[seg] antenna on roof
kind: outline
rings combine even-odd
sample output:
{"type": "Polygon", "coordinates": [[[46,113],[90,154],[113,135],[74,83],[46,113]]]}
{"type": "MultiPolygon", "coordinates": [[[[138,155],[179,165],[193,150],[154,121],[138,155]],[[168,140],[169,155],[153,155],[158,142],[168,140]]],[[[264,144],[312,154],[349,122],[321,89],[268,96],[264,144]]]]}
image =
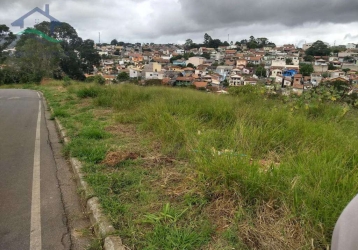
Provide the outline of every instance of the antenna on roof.
{"type": "Polygon", "coordinates": [[[99,34],[99,45],[100,43],[100,37],[101,39],[100,35],[100,31],[99,34]]]}

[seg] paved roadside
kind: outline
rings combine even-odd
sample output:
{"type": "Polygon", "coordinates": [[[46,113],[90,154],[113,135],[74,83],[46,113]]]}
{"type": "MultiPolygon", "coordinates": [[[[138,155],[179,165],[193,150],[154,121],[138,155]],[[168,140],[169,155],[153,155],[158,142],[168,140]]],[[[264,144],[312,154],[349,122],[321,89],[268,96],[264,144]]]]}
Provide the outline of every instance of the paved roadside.
{"type": "Polygon", "coordinates": [[[34,91],[28,90],[0,90],[0,202],[0,249],[85,249],[90,241],[90,223],[83,212],[77,193],[77,188],[68,164],[61,155],[61,149],[62,145],[59,141],[54,124],[41,95],[34,91]]]}

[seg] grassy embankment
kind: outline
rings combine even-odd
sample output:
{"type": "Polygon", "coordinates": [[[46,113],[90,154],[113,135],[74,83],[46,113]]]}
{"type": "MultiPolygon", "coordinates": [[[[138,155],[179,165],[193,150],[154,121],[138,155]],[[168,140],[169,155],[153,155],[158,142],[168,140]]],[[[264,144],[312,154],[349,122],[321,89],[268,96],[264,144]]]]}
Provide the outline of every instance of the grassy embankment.
{"type": "Polygon", "coordinates": [[[259,94],[249,94],[241,97],[212,95],[191,90],[154,87],[142,87],[125,85],[108,87],[78,84],[65,87],[56,82],[40,88],[54,109],[54,115],[59,118],[68,131],[72,141],[64,151],[85,162],[86,178],[100,199],[104,209],[116,227],[125,244],[134,249],[310,249],[324,249],[329,245],[333,228],[340,213],[358,189],[357,153],[358,147],[358,121],[357,110],[347,111],[347,107],[336,104],[324,104],[296,106],[268,99],[259,94]]]}

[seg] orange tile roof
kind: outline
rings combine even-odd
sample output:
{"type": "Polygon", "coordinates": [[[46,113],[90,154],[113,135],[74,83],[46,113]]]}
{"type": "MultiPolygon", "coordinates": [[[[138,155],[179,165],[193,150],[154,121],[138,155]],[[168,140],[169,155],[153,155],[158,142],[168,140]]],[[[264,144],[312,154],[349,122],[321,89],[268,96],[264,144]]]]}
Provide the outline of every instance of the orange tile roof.
{"type": "Polygon", "coordinates": [[[195,88],[202,88],[205,87],[203,88],[207,87],[207,84],[209,83],[205,82],[196,82],[192,83],[197,87],[195,88]]]}

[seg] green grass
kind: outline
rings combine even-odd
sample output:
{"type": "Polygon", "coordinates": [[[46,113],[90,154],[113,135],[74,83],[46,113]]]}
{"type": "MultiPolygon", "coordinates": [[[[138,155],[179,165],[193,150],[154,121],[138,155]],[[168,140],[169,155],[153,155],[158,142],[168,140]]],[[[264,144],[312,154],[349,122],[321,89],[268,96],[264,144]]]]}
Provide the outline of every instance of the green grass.
{"type": "Polygon", "coordinates": [[[335,223],[342,210],[355,195],[358,188],[358,129],[358,112],[344,105],[314,102],[308,104],[302,103],[282,102],[279,98],[271,99],[257,91],[241,92],[234,96],[219,96],[192,90],[155,87],[141,87],[129,85],[111,86],[92,86],[75,83],[60,92],[50,87],[40,87],[55,110],[55,114],[68,130],[72,142],[65,148],[65,152],[81,159],[86,165],[87,180],[94,189],[124,242],[133,249],[250,249],[309,248],[312,239],[316,249],[323,249],[330,244],[332,231],[335,223]],[[139,158],[134,160],[123,160],[111,167],[105,164],[107,152],[128,151],[139,153],[139,158]],[[136,133],[105,131],[109,126],[130,126],[136,129],[136,133]],[[174,162],[158,161],[152,156],[158,154],[175,160],[174,162]],[[292,229],[297,237],[288,237],[287,229],[292,229]],[[271,242],[271,247],[265,246],[266,242],[271,242]],[[257,221],[265,217],[264,223],[257,221]]]}

